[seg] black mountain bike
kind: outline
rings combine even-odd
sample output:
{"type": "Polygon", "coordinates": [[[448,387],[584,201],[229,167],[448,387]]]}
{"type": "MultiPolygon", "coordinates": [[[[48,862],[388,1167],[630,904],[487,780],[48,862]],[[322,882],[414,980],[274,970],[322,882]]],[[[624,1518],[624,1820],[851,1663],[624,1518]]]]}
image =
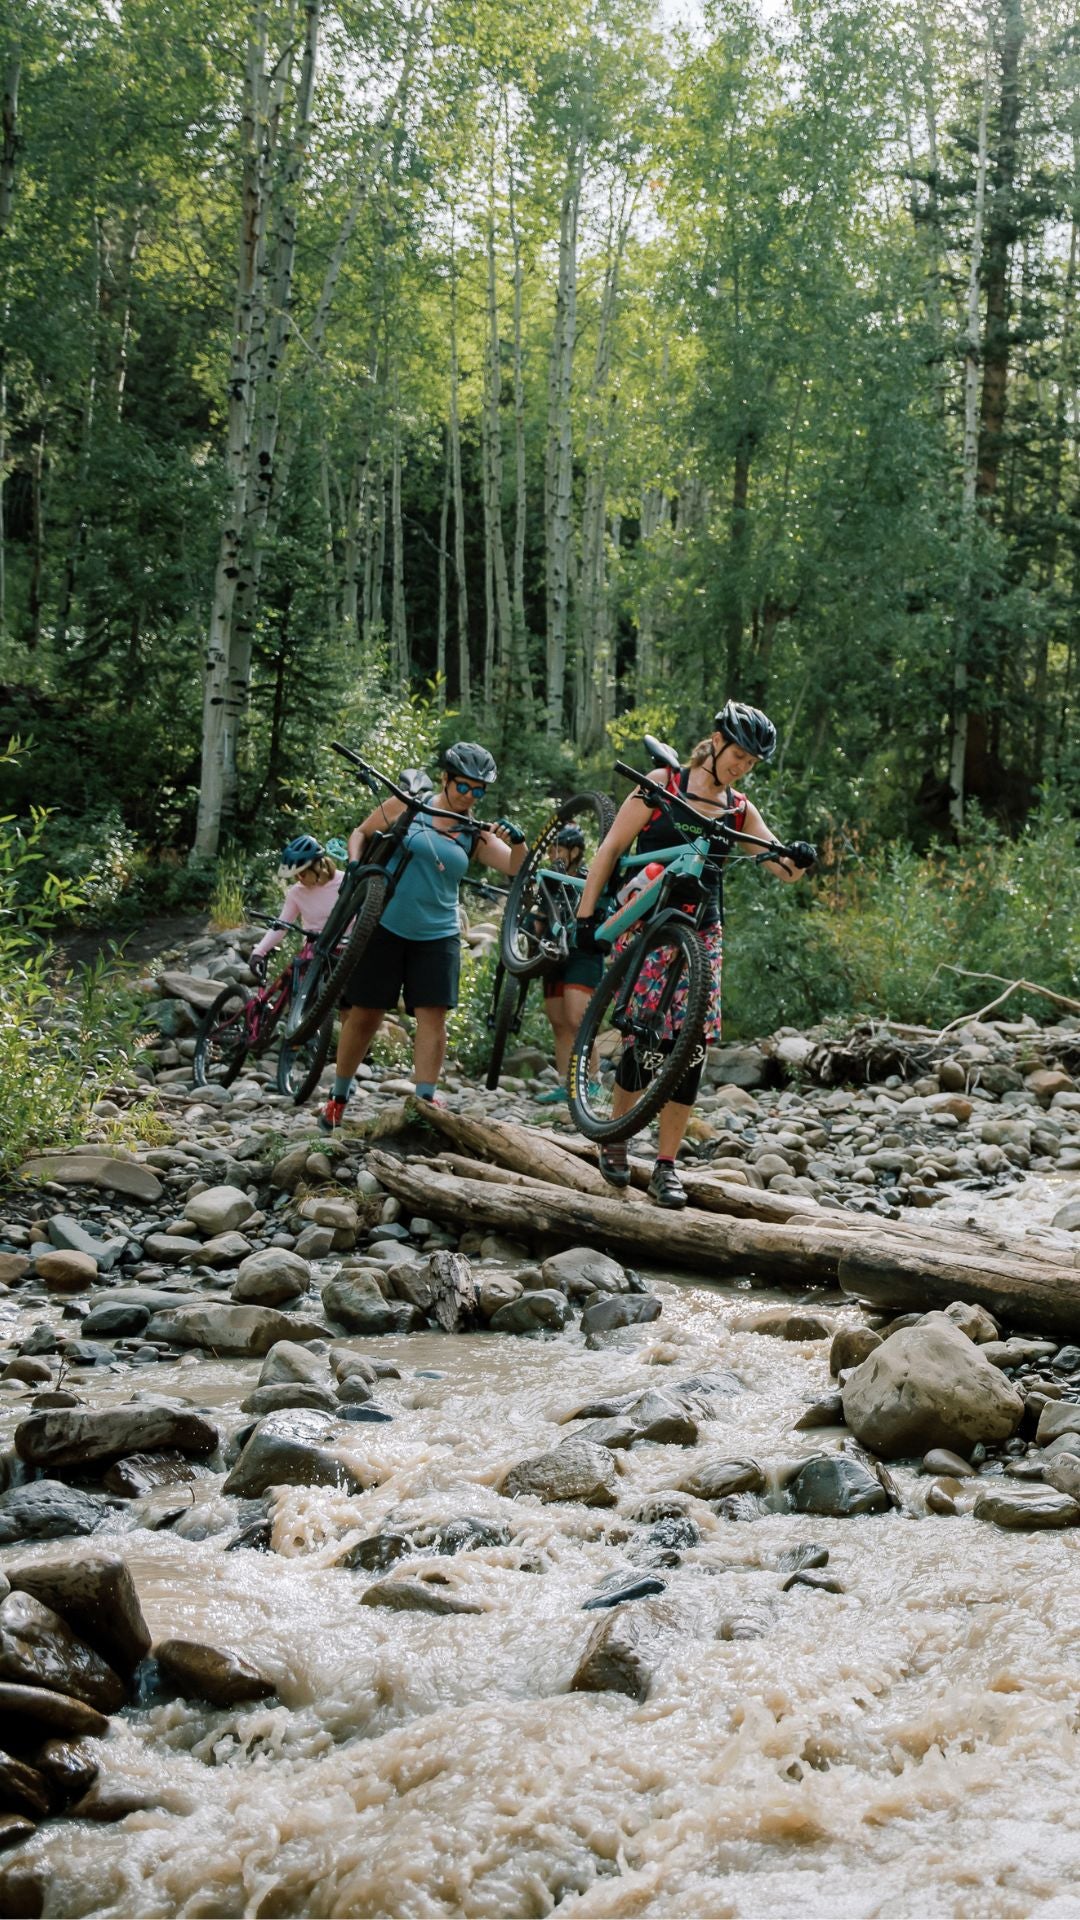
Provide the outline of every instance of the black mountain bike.
{"type": "MultiPolygon", "coordinates": [[[[756,865],[790,856],[788,847],[732,828],[726,815],[710,820],[680,795],[670,794],[628,764],[616,762],[617,772],[637,784],[642,799],[679,817],[682,843],[653,853],[623,856],[601,908],[608,916],[597,928],[597,936],[607,944],[636,933],[611,961],[588,1004],[573,1044],[568,1077],[569,1111],[580,1133],[598,1142],[627,1140],[644,1127],[670,1099],[686,1071],[701,1056],[711,987],[711,964],[700,932],[710,908],[711,881],[708,869],[740,856],[756,865]],[[626,1113],[613,1112],[616,1068],[625,1043],[633,1041],[637,1057],[653,1076],[634,1096],[626,1113]],[[611,896],[615,887],[653,862],[665,869],[622,905],[611,896]]],[[[680,761],[672,749],[646,740],[656,762],[677,771],[680,761]]]]}
{"type": "MultiPolygon", "coordinates": [[[[337,1004],[351,973],[366,949],[412,855],[403,842],[413,820],[420,814],[443,818],[449,813],[409,793],[353,750],[335,741],[330,746],[348,762],[360,780],[377,798],[382,790],[403,803],[404,810],[388,829],[374,833],[361,861],[347,864],[339,897],[322,931],[312,939],[312,953],[296,998],[287,1031],[290,1044],[294,1047],[311,1038],[337,1004]],[[402,856],[393,873],[386,870],[391,856],[400,850],[402,856]]],[[[477,833],[493,830],[493,824],[454,815],[459,824],[471,827],[477,833]]]]}

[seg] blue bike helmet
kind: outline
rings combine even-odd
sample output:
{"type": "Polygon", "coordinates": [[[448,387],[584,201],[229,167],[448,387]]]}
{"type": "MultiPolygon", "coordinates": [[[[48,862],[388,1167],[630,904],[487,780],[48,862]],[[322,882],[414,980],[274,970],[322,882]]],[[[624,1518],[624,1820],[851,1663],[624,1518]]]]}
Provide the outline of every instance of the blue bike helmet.
{"type": "Polygon", "coordinates": [[[285,868],[299,871],[323,856],[325,850],[321,842],[310,834],[303,834],[292,839],[282,850],[281,863],[285,868]]]}
{"type": "Polygon", "coordinates": [[[326,854],[336,861],[343,862],[347,861],[349,857],[346,840],[336,837],[328,840],[325,847],[326,854]]]}

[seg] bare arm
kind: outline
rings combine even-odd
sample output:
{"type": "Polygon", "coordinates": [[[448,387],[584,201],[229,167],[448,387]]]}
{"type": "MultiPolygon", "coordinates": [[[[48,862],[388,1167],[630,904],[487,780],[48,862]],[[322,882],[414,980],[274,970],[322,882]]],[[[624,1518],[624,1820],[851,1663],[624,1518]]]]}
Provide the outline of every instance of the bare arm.
{"type": "Polygon", "coordinates": [[[514,876],[524,863],[529,850],[527,842],[523,841],[518,846],[510,846],[494,831],[486,831],[479,836],[474,855],[480,863],[508,876],[514,876]]]}
{"type": "Polygon", "coordinates": [[[389,798],[377,806],[360,825],[353,829],[348,840],[348,852],[350,860],[360,860],[364,849],[373,834],[387,829],[406,811],[404,803],[394,798],[389,798]]]}
{"type": "MultiPolygon", "coordinates": [[[[752,804],[748,803],[745,817],[744,830],[748,833],[772,842],[776,837],[767,826],[759,812],[752,804]]],[[[798,881],[803,877],[804,869],[796,868],[793,862],[787,860],[763,861],[764,868],[783,881],[789,883],[798,881]]]]}
{"type": "MultiPolygon", "coordinates": [[[[578,908],[578,918],[587,917],[592,914],[619,861],[648,823],[653,809],[633,793],[622,805],[611,828],[600,845],[591,863],[578,908]]],[[[663,785],[664,775],[660,772],[650,777],[658,785],[663,785]]]]}

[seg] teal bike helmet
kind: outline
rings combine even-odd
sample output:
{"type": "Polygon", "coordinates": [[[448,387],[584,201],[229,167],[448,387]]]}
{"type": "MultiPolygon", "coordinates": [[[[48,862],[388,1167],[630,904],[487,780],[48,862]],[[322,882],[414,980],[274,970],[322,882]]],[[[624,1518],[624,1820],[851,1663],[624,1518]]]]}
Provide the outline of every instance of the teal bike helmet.
{"type": "Polygon", "coordinates": [[[287,869],[300,870],[323,856],[325,850],[321,842],[311,834],[304,834],[296,837],[286,844],[281,853],[281,865],[287,869]]]}

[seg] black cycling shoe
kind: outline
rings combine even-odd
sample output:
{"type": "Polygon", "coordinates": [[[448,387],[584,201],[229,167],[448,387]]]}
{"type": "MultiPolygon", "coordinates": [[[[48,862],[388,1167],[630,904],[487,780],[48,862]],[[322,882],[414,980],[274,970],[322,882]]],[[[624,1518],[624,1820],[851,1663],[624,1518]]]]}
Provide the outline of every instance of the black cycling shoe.
{"type": "Polygon", "coordinates": [[[648,1194],[661,1208],[680,1209],[687,1205],[688,1197],[674,1164],[658,1161],[654,1167],[647,1189],[648,1194]]]}
{"type": "Polygon", "coordinates": [[[628,1149],[625,1142],[613,1142],[601,1145],[599,1149],[599,1169],[604,1180],[614,1187],[622,1189],[629,1185],[631,1176],[628,1160],[628,1149]]]}

